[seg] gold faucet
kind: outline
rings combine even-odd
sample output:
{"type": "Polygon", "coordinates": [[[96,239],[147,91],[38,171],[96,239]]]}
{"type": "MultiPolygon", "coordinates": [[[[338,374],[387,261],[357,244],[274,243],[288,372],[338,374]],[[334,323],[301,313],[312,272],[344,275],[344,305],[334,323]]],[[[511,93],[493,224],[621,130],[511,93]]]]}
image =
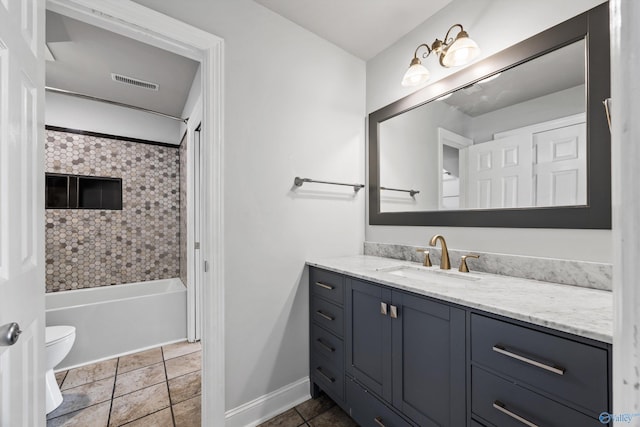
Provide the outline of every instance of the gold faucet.
{"type": "Polygon", "coordinates": [[[446,269],[444,270],[450,269],[450,261],[447,247],[446,242],[444,238],[441,234],[435,234],[431,239],[429,243],[430,246],[436,246],[438,239],[441,243],[442,251],[440,266],[440,269],[446,269]]]}

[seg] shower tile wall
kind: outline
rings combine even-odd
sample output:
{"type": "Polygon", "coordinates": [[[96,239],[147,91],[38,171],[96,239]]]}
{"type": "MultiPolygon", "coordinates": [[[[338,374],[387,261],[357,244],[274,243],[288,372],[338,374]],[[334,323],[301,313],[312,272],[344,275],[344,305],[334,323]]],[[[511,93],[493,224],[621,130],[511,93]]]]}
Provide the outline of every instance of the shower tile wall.
{"type": "Polygon", "coordinates": [[[50,292],[179,277],[179,149],[51,130],[46,130],[45,172],[122,178],[123,210],[46,209],[46,291],[50,292]]]}
{"type": "Polygon", "coordinates": [[[181,141],[179,151],[180,163],[179,167],[180,171],[179,174],[180,185],[179,189],[180,207],[180,255],[179,276],[185,286],[188,286],[187,265],[187,182],[187,135],[186,132],[181,141]]]}

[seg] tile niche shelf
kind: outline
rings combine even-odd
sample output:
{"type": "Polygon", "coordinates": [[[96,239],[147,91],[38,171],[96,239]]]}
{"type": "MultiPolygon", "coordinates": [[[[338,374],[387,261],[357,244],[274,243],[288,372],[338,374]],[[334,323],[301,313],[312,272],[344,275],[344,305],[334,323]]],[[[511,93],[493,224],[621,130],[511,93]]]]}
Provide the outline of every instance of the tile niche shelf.
{"type": "Polygon", "coordinates": [[[122,210],[122,178],[87,176],[45,173],[45,195],[46,193],[45,206],[48,209],[92,209],[115,210],[122,210]]]}

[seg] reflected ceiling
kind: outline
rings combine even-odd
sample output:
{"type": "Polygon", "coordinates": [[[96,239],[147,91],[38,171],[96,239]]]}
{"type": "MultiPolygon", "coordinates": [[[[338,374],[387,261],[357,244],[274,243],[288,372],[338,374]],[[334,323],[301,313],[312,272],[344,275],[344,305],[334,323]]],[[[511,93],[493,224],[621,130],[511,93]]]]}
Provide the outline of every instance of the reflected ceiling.
{"type": "Polygon", "coordinates": [[[474,117],[519,103],[584,84],[585,80],[585,42],[577,42],[520,65],[517,73],[513,73],[508,70],[504,72],[497,78],[485,83],[479,82],[454,93],[448,98],[441,100],[469,116],[474,117]],[[575,64],[582,64],[578,68],[575,64]]]}

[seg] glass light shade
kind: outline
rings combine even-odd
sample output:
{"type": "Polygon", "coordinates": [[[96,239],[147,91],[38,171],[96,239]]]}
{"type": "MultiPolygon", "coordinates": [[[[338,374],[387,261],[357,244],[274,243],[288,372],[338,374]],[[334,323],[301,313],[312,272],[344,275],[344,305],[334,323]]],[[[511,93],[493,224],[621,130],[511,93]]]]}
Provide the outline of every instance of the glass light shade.
{"type": "Polygon", "coordinates": [[[480,55],[480,50],[477,44],[465,34],[464,36],[461,32],[456,39],[445,51],[440,60],[441,65],[448,67],[452,67],[464,65],[472,61],[480,55]]]}
{"type": "Polygon", "coordinates": [[[425,82],[430,78],[430,73],[420,62],[417,58],[414,58],[409,68],[406,72],[401,82],[402,86],[407,87],[416,86],[425,82]]]}

